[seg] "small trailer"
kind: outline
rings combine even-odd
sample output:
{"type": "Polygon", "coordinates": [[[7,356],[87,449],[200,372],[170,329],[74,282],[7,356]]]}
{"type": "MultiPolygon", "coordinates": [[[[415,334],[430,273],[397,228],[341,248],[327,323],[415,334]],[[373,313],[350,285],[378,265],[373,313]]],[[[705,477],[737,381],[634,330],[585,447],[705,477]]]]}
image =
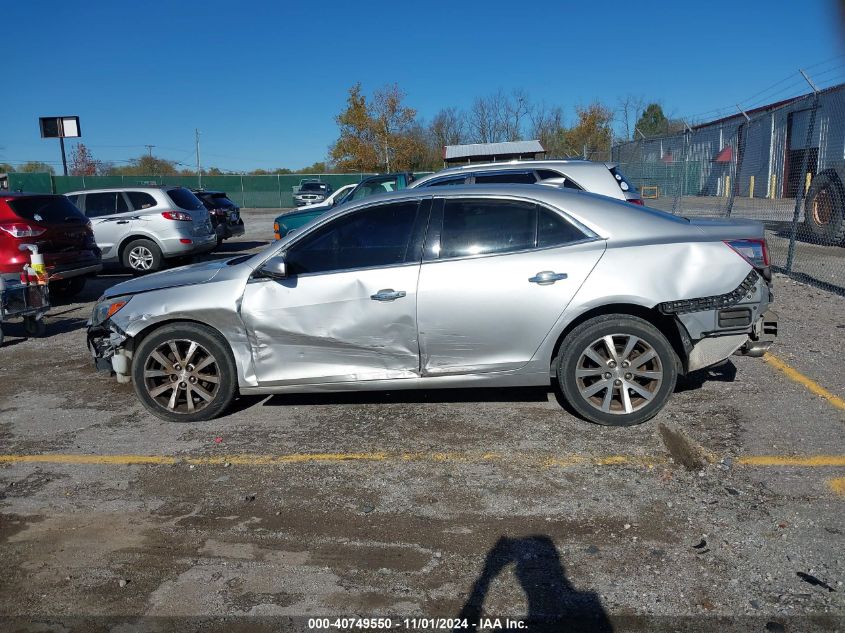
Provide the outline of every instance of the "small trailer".
{"type": "Polygon", "coordinates": [[[22,318],[25,331],[29,336],[42,336],[46,328],[43,318],[50,306],[48,286],[39,284],[11,283],[0,280],[0,346],[2,346],[4,338],[2,326],[11,319],[22,318]]]}

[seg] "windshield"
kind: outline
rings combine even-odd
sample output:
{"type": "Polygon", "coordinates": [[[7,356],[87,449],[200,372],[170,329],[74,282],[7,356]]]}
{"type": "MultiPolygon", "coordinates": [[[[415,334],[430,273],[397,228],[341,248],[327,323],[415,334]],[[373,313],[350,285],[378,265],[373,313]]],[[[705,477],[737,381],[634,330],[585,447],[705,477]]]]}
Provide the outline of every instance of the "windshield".
{"type": "Polygon", "coordinates": [[[400,189],[398,176],[395,176],[381,179],[364,181],[357,187],[353,191],[351,199],[356,200],[381,193],[392,192],[400,189]]]}
{"type": "Polygon", "coordinates": [[[323,192],[327,190],[327,185],[324,183],[320,183],[312,182],[303,184],[300,189],[301,192],[309,191],[314,192],[323,192]]]}

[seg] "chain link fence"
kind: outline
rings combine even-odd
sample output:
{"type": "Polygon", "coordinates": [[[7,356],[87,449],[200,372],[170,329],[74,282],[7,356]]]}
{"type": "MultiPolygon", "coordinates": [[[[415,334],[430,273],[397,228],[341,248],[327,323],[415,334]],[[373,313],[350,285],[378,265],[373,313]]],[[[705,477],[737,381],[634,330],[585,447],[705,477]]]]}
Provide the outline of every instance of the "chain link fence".
{"type": "Polygon", "coordinates": [[[845,85],[838,85],[802,96],[690,128],[674,135],[617,143],[613,148],[612,159],[640,190],[648,205],[679,215],[742,218],[761,221],[765,226],[772,264],[777,270],[845,294],[845,85]]]}

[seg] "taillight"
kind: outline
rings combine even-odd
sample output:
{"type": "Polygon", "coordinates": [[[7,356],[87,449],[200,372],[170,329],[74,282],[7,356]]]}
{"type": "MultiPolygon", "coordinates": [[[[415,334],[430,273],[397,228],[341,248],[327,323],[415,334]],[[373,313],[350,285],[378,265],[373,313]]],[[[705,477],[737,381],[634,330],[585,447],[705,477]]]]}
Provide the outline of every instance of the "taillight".
{"type": "Polygon", "coordinates": [[[728,240],[724,242],[727,245],[749,263],[756,268],[765,268],[769,266],[769,255],[766,239],[741,239],[739,240],[728,240]]]}
{"type": "Polygon", "coordinates": [[[192,221],[191,215],[187,213],[179,211],[165,211],[160,214],[166,219],[177,221],[192,221]]]}
{"type": "Polygon", "coordinates": [[[626,201],[630,202],[629,203],[641,206],[644,206],[644,201],[641,199],[630,199],[626,201]]]}
{"type": "Polygon", "coordinates": [[[22,223],[0,223],[0,229],[13,237],[18,239],[22,238],[35,237],[39,236],[46,232],[47,229],[22,223]]]}

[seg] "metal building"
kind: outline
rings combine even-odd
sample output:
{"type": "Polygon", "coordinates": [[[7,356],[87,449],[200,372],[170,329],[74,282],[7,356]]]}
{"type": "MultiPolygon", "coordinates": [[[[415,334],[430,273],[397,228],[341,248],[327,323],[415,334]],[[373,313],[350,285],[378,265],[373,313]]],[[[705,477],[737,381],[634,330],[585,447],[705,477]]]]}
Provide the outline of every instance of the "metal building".
{"type": "Polygon", "coordinates": [[[625,164],[625,174],[639,186],[658,187],[667,195],[693,195],[794,198],[799,186],[807,188],[815,173],[842,163],[845,158],[845,83],[820,91],[817,95],[810,93],[695,126],[675,135],[621,143],[613,147],[613,160],[625,164]],[[817,97],[818,106],[812,116],[817,97]],[[806,161],[806,174],[802,169],[806,161]]]}
{"type": "Polygon", "coordinates": [[[532,160],[545,158],[546,152],[539,140],[468,144],[462,145],[446,145],[443,149],[444,166],[452,166],[472,163],[501,161],[519,159],[528,159],[532,160]]]}

